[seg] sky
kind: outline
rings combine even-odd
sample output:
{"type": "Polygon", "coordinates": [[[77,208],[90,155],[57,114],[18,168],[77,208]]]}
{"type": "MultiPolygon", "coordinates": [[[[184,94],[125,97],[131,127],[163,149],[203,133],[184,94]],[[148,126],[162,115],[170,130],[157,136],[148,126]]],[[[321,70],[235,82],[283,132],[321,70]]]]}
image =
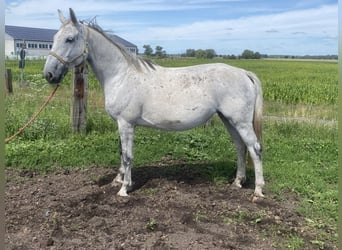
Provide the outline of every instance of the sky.
{"type": "Polygon", "coordinates": [[[97,22],[103,29],[116,34],[138,46],[139,52],[143,52],[143,45],[147,44],[154,48],[159,45],[169,54],[178,54],[183,53],[188,49],[214,49],[217,54],[241,54],[246,48],[262,54],[275,55],[317,55],[338,54],[338,0],[111,0],[9,0],[5,0],[6,5],[5,16],[5,24],[29,27],[59,29],[60,23],[56,9],[61,9],[65,16],[69,18],[69,7],[74,10],[79,20],[90,20],[96,17],[97,22]]]}

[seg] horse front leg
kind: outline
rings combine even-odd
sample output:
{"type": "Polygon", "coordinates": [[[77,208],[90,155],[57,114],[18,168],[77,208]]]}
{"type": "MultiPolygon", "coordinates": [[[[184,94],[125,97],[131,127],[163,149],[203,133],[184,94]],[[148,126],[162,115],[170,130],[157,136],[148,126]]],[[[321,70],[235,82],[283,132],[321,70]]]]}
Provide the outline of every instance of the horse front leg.
{"type": "Polygon", "coordinates": [[[131,170],[133,159],[133,154],[134,132],[134,126],[127,122],[123,121],[119,121],[118,124],[120,137],[121,151],[121,165],[119,171],[120,171],[117,177],[113,180],[114,184],[116,182],[123,183],[118,193],[119,196],[128,196],[127,191],[129,191],[132,186],[131,174],[131,170]]]}
{"type": "Polygon", "coordinates": [[[122,151],[122,145],[121,140],[119,135],[119,145],[120,161],[120,165],[119,172],[112,182],[112,186],[115,187],[120,186],[122,185],[125,172],[125,167],[123,162],[122,151]]]}

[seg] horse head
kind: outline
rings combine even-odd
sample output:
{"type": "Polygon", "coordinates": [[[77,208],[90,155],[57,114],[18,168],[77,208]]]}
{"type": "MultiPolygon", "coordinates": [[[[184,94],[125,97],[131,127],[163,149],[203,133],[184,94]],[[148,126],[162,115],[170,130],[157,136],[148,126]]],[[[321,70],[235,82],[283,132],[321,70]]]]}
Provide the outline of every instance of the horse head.
{"type": "Polygon", "coordinates": [[[52,48],[47,59],[45,63],[44,71],[44,75],[46,79],[49,83],[60,83],[66,74],[68,69],[79,65],[83,63],[87,60],[88,52],[88,45],[87,41],[88,31],[86,27],[78,22],[74,12],[70,7],[70,20],[65,18],[60,10],[58,10],[59,18],[62,24],[61,27],[55,35],[52,48]]]}

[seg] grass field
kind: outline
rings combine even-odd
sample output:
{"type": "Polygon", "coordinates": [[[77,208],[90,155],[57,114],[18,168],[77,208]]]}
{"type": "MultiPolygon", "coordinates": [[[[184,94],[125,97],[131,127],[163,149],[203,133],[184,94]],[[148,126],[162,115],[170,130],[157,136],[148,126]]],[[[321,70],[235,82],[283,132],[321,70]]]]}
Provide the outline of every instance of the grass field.
{"type": "MultiPolygon", "coordinates": [[[[299,122],[286,122],[266,119],[264,123],[264,170],[266,182],[266,191],[281,200],[294,195],[300,197],[301,203],[300,211],[307,220],[307,226],[316,229],[329,228],[322,232],[317,240],[318,244],[327,240],[336,242],[337,204],[337,125],[329,125],[299,122]]],[[[117,126],[104,111],[102,90],[90,72],[89,78],[88,121],[85,134],[72,134],[70,128],[70,74],[68,74],[57,94],[42,114],[23,134],[6,145],[6,163],[8,168],[29,168],[40,171],[51,171],[57,167],[68,168],[78,166],[102,165],[111,167],[119,165],[118,140],[117,126]]],[[[279,116],[302,117],[313,119],[337,120],[337,62],[250,60],[199,60],[185,59],[156,61],[160,65],[177,67],[219,61],[255,72],[262,81],[265,102],[264,111],[265,116],[279,116]]],[[[190,162],[210,162],[210,168],[207,173],[208,179],[219,184],[229,181],[234,174],[236,157],[234,148],[229,137],[219,119],[214,118],[209,126],[203,126],[196,129],[179,133],[166,132],[138,127],[135,139],[135,166],[159,161],[166,156],[190,162]]],[[[6,97],[6,135],[8,136],[15,132],[39,107],[52,90],[42,77],[43,61],[28,61],[25,71],[25,78],[30,87],[18,87],[19,72],[16,62],[7,61],[5,66],[12,69],[14,84],[14,94],[6,97]]],[[[253,172],[249,171],[252,180],[253,172]]]]}

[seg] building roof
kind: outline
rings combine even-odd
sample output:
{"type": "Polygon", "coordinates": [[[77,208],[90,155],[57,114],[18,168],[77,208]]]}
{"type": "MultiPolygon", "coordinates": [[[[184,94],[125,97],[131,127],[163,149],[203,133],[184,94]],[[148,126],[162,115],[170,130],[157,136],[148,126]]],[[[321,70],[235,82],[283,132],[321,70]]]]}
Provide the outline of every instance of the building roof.
{"type": "Polygon", "coordinates": [[[126,47],[137,47],[137,46],[120,37],[116,35],[112,34],[110,34],[109,37],[114,41],[121,44],[122,45],[126,47]]]}
{"type": "MultiPolygon", "coordinates": [[[[58,30],[37,28],[24,27],[5,25],[5,33],[13,37],[13,39],[18,40],[40,41],[53,42],[53,38],[55,34],[56,34],[58,30]]],[[[137,47],[137,46],[118,36],[113,34],[108,35],[116,42],[120,43],[121,44],[126,47],[137,47]]]]}
{"type": "Polygon", "coordinates": [[[53,41],[54,34],[55,35],[56,34],[58,30],[50,29],[34,28],[5,25],[5,33],[11,36],[16,40],[42,41],[51,42],[53,41]]]}

